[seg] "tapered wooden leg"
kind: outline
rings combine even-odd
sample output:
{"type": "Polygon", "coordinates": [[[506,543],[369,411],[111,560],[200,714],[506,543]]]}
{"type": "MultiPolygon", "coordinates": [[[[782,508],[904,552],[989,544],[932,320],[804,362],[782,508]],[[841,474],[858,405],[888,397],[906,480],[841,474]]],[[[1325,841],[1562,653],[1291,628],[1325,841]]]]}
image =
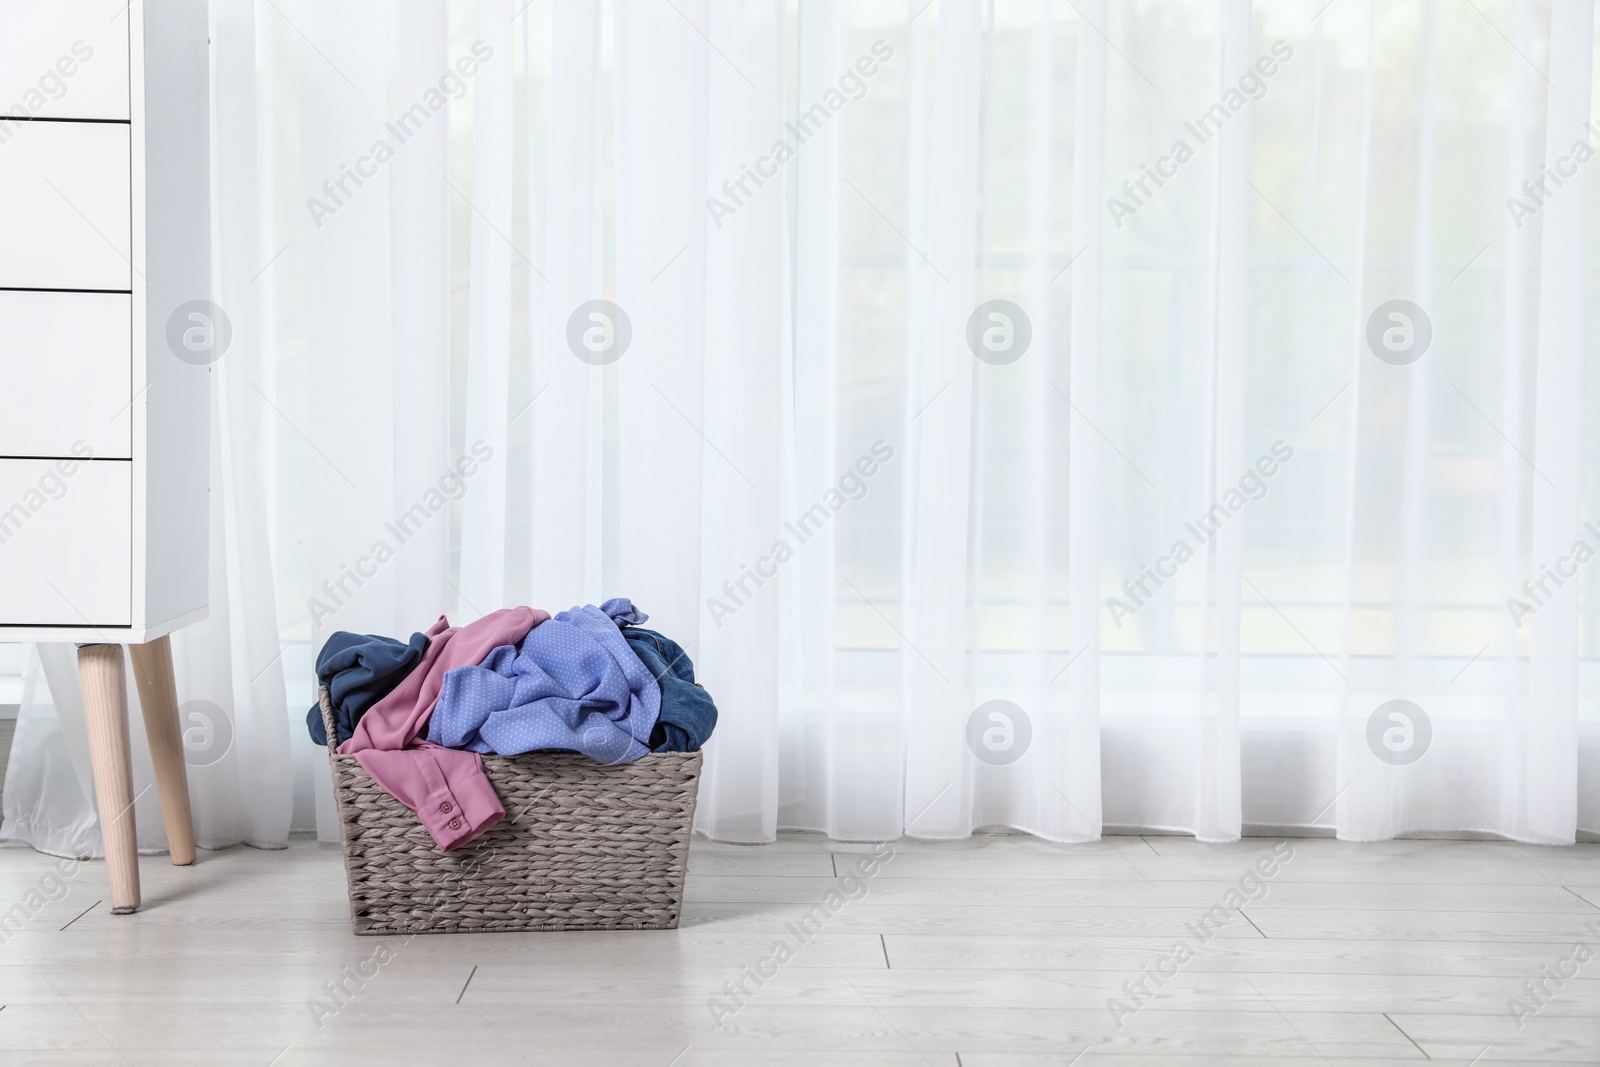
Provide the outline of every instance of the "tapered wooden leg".
{"type": "Polygon", "coordinates": [[[126,681],[122,646],[113,644],[86,645],[78,649],[79,669],[99,819],[107,860],[113,913],[120,914],[134,913],[140,903],[140,893],[130,752],[126,681]]]}
{"type": "Polygon", "coordinates": [[[196,858],[192,819],[170,641],[166,635],[146,644],[129,646],[156,780],[162,805],[171,861],[175,865],[192,865],[196,858]]]}

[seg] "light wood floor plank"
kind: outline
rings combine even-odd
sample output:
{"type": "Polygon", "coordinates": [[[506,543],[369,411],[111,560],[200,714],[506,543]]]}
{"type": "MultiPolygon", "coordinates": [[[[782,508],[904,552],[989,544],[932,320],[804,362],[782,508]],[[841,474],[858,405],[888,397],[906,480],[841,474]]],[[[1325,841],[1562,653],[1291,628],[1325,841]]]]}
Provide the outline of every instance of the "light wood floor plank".
{"type": "MultiPolygon", "coordinates": [[[[1294,938],[1213,940],[1183,969],[1190,973],[1220,972],[1259,975],[1291,973],[1392,976],[1495,977],[1511,973],[1536,973],[1541,966],[1566,953],[1570,946],[1557,941],[1524,943],[1444,941],[1330,941],[1294,938]]],[[[893,969],[1005,969],[1043,971],[1136,971],[1149,964],[1153,955],[1168,948],[1157,939],[1122,937],[989,937],[931,934],[888,934],[885,938],[887,954],[893,969]]]]}

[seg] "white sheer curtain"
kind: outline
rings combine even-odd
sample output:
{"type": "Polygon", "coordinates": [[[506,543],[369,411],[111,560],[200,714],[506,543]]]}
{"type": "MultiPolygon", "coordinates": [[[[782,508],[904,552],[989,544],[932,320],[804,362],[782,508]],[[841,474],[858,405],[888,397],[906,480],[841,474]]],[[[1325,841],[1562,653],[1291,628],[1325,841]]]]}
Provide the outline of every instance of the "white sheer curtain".
{"type": "MultiPolygon", "coordinates": [[[[724,840],[766,841],[780,827],[812,827],[843,838],[952,837],[992,824],[1081,841],[1109,827],[1166,828],[1224,841],[1251,827],[1331,828],[1352,839],[1466,830],[1556,842],[1597,826],[1592,583],[1582,571],[1518,627],[1505,600],[1568,552],[1592,498],[1594,441],[1567,409],[1584,399],[1588,171],[1517,226],[1504,202],[1581,137],[1592,90],[1586,5],[1288,4],[1005,3],[484,3],[284,8],[271,16],[261,82],[281,113],[273,155],[276,346],[277,536],[292,674],[305,692],[310,653],[332,627],[406,634],[443,609],[465,619],[514,599],[554,608],[625,592],[689,647],[725,711],[708,763],[700,828],[724,840]],[[444,79],[455,97],[320,226],[305,203],[444,79]],[[490,457],[375,576],[340,581],[475,445],[490,457]],[[1395,298],[1420,304],[1432,325],[1431,349],[1411,364],[1382,362],[1366,338],[1373,310],[1395,298]],[[1414,701],[1432,729],[1423,759],[1384,763],[1367,741],[1371,715],[1389,699],[1414,701]],[[1016,361],[975,359],[966,330],[976,306],[998,298],[1022,307],[1032,339],[1016,361]],[[614,362],[579,360],[567,335],[574,309],[594,299],[621,305],[632,341],[614,362]],[[1013,751],[986,749],[987,711],[1009,700],[1013,751]]],[[[303,745],[302,783],[326,778],[303,745]]]]}
{"type": "Polygon", "coordinates": [[[1178,2],[1005,0],[678,0],[218,3],[219,107],[235,241],[221,280],[252,353],[225,359],[222,455],[241,489],[224,512],[239,543],[229,615],[258,621],[277,599],[298,824],[332,834],[325,762],[302,734],[315,648],[335,628],[406,636],[442,612],[461,622],[513,601],[552,609],[627,594],[688,648],[724,714],[709,751],[698,826],[716,839],[761,842],[790,826],[857,840],[954,836],[1005,825],[1064,842],[1137,827],[1227,841],[1254,829],[1331,831],[1351,840],[1466,831],[1555,844],[1600,829],[1600,599],[1589,557],[1600,551],[1600,474],[1589,273],[1594,26],[1586,0],[1178,2]]]}

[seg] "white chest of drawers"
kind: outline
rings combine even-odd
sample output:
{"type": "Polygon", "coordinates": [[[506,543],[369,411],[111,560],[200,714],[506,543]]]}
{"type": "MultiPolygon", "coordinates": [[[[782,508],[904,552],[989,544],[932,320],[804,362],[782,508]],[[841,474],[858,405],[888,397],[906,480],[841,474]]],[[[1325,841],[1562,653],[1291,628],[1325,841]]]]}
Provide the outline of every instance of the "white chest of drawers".
{"type": "Polygon", "coordinates": [[[210,292],[208,28],[206,0],[0,0],[0,582],[0,641],[77,642],[93,776],[114,912],[129,913],[139,905],[124,645],[130,645],[173,863],[193,863],[194,843],[168,633],[207,613],[209,363],[221,353],[210,292]]]}
{"type": "Polygon", "coordinates": [[[0,640],[143,643],[205,615],[207,586],[208,374],[205,351],[174,350],[168,332],[199,338],[210,289],[207,30],[205,0],[0,0],[0,375],[0,640]]]}

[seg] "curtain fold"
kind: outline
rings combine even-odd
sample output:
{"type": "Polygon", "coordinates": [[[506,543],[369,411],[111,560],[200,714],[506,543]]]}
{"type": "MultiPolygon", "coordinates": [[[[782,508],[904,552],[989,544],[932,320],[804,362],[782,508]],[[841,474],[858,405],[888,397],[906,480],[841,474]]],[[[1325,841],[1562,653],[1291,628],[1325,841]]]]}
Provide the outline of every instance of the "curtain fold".
{"type": "MultiPolygon", "coordinates": [[[[1101,512],[1099,499],[1101,444],[1096,427],[1101,416],[1099,363],[1103,345],[1102,322],[1106,164],[1109,42],[1102,34],[1077,32],[1074,50],[1071,224],[1066,265],[1054,271],[1061,250],[1047,260],[1052,288],[1067,274],[1071,298],[1064,311],[1069,323],[1065,397],[1058,380],[1047,383],[1059,400],[1070,401],[1067,412],[1056,406],[1055,425],[1066,424],[1068,448],[1065,532],[1067,642],[1046,645],[1061,652],[1050,661],[1048,687],[1062,685],[1066,691],[1068,766],[1064,781],[1052,787],[1061,791],[1073,818],[1057,825],[1054,837],[1064,840],[1097,839],[1103,820],[1101,721],[1101,512]]],[[[1108,0],[1086,0],[1080,15],[1082,25],[1108,25],[1108,0]]],[[[1053,542],[1060,549],[1060,524],[1052,524],[1053,542]]],[[[1051,598],[1060,612],[1060,593],[1051,598]]]]}
{"type": "MultiPolygon", "coordinates": [[[[958,0],[939,4],[940,30],[935,47],[925,253],[926,321],[920,372],[922,412],[914,425],[918,462],[913,499],[905,521],[911,526],[911,574],[901,607],[902,627],[899,667],[903,677],[906,721],[905,833],[921,838],[958,838],[972,832],[972,766],[966,758],[965,727],[974,692],[972,577],[973,410],[979,363],[966,343],[967,321],[977,301],[975,264],[981,173],[984,28],[980,0],[958,0]]],[[[874,626],[894,627],[867,587],[856,592],[880,620],[874,626]]]]}
{"type": "MultiPolygon", "coordinates": [[[[398,628],[426,629],[426,623],[453,608],[457,596],[450,585],[450,515],[445,509],[432,510],[429,493],[438,493],[452,449],[450,390],[450,210],[457,195],[448,185],[450,150],[448,115],[439,114],[407,130],[407,139],[390,164],[393,296],[391,301],[393,410],[404,414],[391,423],[395,501],[406,511],[421,501],[428,514],[424,520],[404,523],[404,541],[393,535],[396,571],[405,577],[396,587],[394,619],[398,628]]],[[[397,116],[430,97],[458,57],[451,45],[446,7],[432,0],[396,0],[393,10],[392,113],[397,116]]],[[[510,64],[509,54],[498,54],[489,61],[510,64]]],[[[508,462],[503,452],[491,459],[502,465],[508,462]]]]}
{"type": "Polygon", "coordinates": [[[207,824],[215,808],[197,822],[197,838],[220,842],[239,840],[266,848],[285,844],[293,810],[290,740],[281,715],[286,702],[283,656],[277,617],[278,593],[263,483],[274,469],[265,449],[264,423],[273,413],[259,401],[258,384],[271,353],[263,341],[264,302],[258,285],[263,256],[261,223],[259,87],[254,76],[257,47],[256,10],[246,0],[220,0],[212,5],[213,82],[212,104],[214,238],[213,291],[232,321],[235,342],[213,371],[213,544],[221,550],[224,570],[216,572],[217,552],[213,549],[212,619],[226,611],[227,628],[194,628],[181,634],[175,646],[186,673],[179,675],[180,699],[195,661],[228,666],[228,678],[217,685],[229,694],[239,760],[227,773],[237,773],[237,796],[229,796],[230,826],[212,829],[207,824]]]}
{"type": "Polygon", "coordinates": [[[511,0],[478,0],[471,56],[481,63],[472,97],[472,156],[470,193],[454,187],[471,213],[465,452],[480,463],[471,493],[465,493],[459,591],[461,621],[472,621],[508,602],[509,590],[506,580],[508,461],[508,428],[512,318],[511,298],[513,254],[526,256],[512,244],[513,216],[514,50],[511,0]]]}
{"type": "MultiPolygon", "coordinates": [[[[1540,476],[1532,482],[1531,559],[1552,561],[1560,578],[1583,524],[1585,355],[1593,349],[1585,343],[1586,266],[1589,216],[1589,187],[1580,179],[1548,202],[1542,239],[1534,400],[1536,416],[1530,461],[1540,476]]],[[[1579,709],[1580,589],[1565,587],[1529,621],[1529,679],[1526,733],[1511,739],[1513,749],[1524,752],[1522,763],[1502,785],[1505,834],[1542,843],[1570,842],[1576,828],[1577,747],[1574,743],[1579,709]]],[[[1570,178],[1572,143],[1589,143],[1593,79],[1593,5],[1575,0],[1555,0],[1551,12],[1545,167],[1559,178],[1570,178]]]]}
{"type": "MultiPolygon", "coordinates": [[[[708,171],[710,45],[705,35],[710,13],[708,0],[674,6],[627,0],[615,6],[613,33],[615,300],[631,331],[630,346],[600,371],[616,377],[617,411],[619,585],[696,658],[700,653],[702,555],[708,484],[729,474],[744,478],[729,442],[710,439],[707,428],[709,382],[706,371],[707,223],[703,208],[708,171]]],[[[622,318],[612,325],[620,348],[622,318]]]]}
{"type": "Polygon", "coordinates": [[[600,486],[602,478],[604,371],[576,358],[567,341],[568,324],[578,307],[604,295],[605,257],[601,226],[602,70],[600,5],[554,3],[547,14],[536,7],[523,16],[530,40],[561,41],[549,50],[547,135],[541,152],[535,137],[529,136],[529,172],[545,175],[543,212],[530,208],[530,217],[544,217],[544,252],[539,273],[530,271],[530,314],[538,325],[533,352],[533,390],[527,411],[514,417],[526,422],[532,439],[528,487],[531,500],[531,586],[552,606],[597,602],[601,595],[602,531],[600,486]]]}
{"type": "MultiPolygon", "coordinates": [[[[1250,283],[1248,266],[1251,199],[1250,176],[1252,160],[1251,111],[1242,107],[1215,135],[1210,207],[1209,354],[1209,499],[1222,500],[1235,491],[1248,462],[1244,446],[1250,283]]],[[[1248,588],[1243,566],[1244,527],[1236,522],[1223,523],[1206,548],[1210,648],[1202,651],[1204,685],[1196,750],[1200,760],[1193,832],[1201,840],[1234,840],[1241,832],[1240,717],[1242,645],[1241,600],[1248,588]]],[[[1217,61],[1213,97],[1225,98],[1240,70],[1253,69],[1254,49],[1251,0],[1220,0],[1217,6],[1217,61]]]]}
{"type": "MultiPolygon", "coordinates": [[[[779,603],[783,580],[775,549],[783,535],[779,519],[785,484],[781,411],[786,395],[781,378],[786,334],[784,257],[771,251],[786,248],[785,219],[788,196],[781,174],[764,177],[758,193],[725,227],[707,226],[700,189],[686,190],[685,213],[705,236],[703,501],[697,589],[697,668],[708,677],[726,677],[726,700],[748,709],[716,743],[738,754],[733,760],[712,758],[700,791],[709,813],[707,833],[736,840],[770,840],[776,830],[779,792],[779,603]],[[727,596],[722,583],[754,574],[752,595],[729,616],[709,607],[713,599],[727,596]]],[[[765,152],[784,119],[782,6],[775,2],[752,4],[737,0],[712,0],[707,10],[707,36],[727,44],[750,72],[705,53],[708,125],[704,184],[765,152]]]]}

